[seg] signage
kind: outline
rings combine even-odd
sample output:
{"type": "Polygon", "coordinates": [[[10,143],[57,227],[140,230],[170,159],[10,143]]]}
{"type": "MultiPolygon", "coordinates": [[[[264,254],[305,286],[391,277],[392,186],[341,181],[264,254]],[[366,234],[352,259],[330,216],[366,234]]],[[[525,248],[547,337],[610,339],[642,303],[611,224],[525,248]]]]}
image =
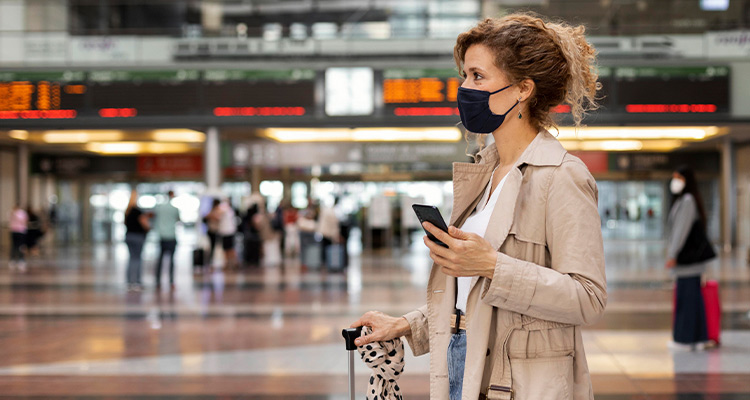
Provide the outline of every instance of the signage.
{"type": "Polygon", "coordinates": [[[680,165],[689,165],[695,170],[704,173],[718,174],[720,170],[720,156],[718,152],[684,152],[662,153],[609,153],[609,171],[616,171],[639,172],[668,172],[676,170],[680,165]]]}
{"type": "Polygon", "coordinates": [[[16,71],[0,71],[0,120],[29,119],[71,119],[79,117],[132,118],[142,116],[169,116],[198,115],[224,117],[302,116],[315,106],[315,71],[307,69],[281,70],[204,70],[187,69],[165,70],[114,70],[38,72],[16,71]]]}
{"type": "Polygon", "coordinates": [[[203,155],[181,155],[171,156],[163,155],[161,156],[139,156],[137,159],[137,167],[136,171],[138,176],[147,177],[187,177],[200,176],[203,172],[203,155]]]}
{"type": "Polygon", "coordinates": [[[579,158],[587,167],[591,174],[604,173],[608,172],[609,168],[609,152],[599,151],[586,152],[578,151],[571,151],[570,153],[575,156],[579,158]]]}
{"type": "Polygon", "coordinates": [[[36,174],[51,174],[61,176],[74,176],[104,174],[114,174],[118,173],[129,174],[133,173],[136,169],[136,157],[124,156],[90,156],[86,155],[74,156],[64,156],[44,154],[33,154],[31,157],[31,173],[36,174]]]}

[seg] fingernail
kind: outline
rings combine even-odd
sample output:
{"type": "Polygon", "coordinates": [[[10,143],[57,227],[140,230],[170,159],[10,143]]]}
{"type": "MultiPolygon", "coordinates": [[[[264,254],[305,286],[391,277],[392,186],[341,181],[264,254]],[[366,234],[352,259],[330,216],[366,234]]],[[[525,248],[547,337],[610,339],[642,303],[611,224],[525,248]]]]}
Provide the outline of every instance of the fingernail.
{"type": "Polygon", "coordinates": [[[355,343],[357,346],[361,345],[361,341],[362,342],[360,339],[356,339],[355,342],[355,343]]]}

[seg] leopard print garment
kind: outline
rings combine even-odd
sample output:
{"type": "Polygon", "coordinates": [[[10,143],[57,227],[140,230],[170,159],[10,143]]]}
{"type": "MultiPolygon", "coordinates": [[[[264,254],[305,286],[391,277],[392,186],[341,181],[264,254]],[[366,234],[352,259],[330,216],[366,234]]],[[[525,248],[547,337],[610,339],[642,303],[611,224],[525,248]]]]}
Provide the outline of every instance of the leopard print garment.
{"type": "MultiPolygon", "coordinates": [[[[396,382],[403,371],[404,367],[404,346],[400,338],[396,338],[385,342],[374,342],[358,347],[361,357],[365,364],[373,370],[369,383],[367,391],[367,400],[403,400],[400,389],[396,382]]],[[[370,327],[365,326],[363,329],[363,335],[368,335],[371,331],[370,327]]]]}

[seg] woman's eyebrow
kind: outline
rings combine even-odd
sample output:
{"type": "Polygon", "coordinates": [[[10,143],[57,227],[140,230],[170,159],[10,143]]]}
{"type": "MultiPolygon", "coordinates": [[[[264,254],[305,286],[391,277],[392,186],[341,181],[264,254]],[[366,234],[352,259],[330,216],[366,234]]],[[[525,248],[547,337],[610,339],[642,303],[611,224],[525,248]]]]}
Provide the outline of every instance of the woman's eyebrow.
{"type": "Polygon", "coordinates": [[[484,70],[480,69],[482,68],[472,66],[467,69],[463,69],[465,70],[463,71],[465,75],[468,75],[469,72],[477,71],[481,73],[484,73],[484,70]]]}

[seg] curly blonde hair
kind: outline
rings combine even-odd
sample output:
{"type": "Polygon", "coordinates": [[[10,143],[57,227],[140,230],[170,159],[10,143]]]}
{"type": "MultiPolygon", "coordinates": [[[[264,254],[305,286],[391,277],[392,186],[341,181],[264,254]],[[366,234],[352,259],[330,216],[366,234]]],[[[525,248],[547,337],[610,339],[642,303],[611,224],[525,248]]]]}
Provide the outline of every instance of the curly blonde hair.
{"type": "Polygon", "coordinates": [[[584,36],[585,28],[581,26],[570,26],[564,23],[549,22],[534,14],[516,13],[499,18],[487,18],[472,29],[459,35],[454,50],[454,58],[460,74],[464,76],[463,65],[466,52],[473,44],[483,44],[495,53],[495,63],[507,76],[512,83],[519,82],[525,79],[533,80],[536,87],[528,105],[529,118],[536,128],[548,128],[557,126],[552,113],[553,108],[561,104],[570,104],[573,119],[576,126],[581,126],[581,122],[586,113],[598,108],[596,94],[601,87],[596,68],[596,51],[584,36]]]}

